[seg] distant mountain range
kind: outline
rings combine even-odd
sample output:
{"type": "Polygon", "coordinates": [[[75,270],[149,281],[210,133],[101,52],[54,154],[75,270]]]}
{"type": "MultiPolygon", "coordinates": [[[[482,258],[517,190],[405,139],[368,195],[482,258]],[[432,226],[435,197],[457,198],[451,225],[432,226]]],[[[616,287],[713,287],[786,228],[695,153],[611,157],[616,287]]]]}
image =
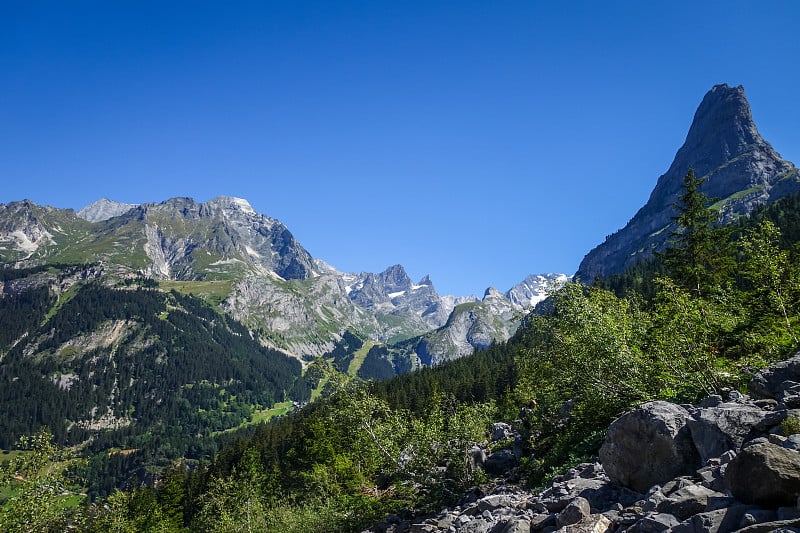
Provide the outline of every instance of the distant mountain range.
{"type": "Polygon", "coordinates": [[[549,286],[566,280],[566,275],[533,275],[497,299],[504,310],[490,319],[487,313],[472,313],[472,329],[482,333],[471,334],[451,314],[462,304],[472,303],[479,308],[487,306],[472,296],[440,296],[427,276],[414,284],[401,265],[394,265],[379,273],[344,273],[311,256],[280,221],[256,212],[246,200],[220,196],[203,204],[188,198],[175,198],[159,203],[133,205],[102,199],[77,211],[41,206],[27,200],[0,205],[0,263],[19,268],[53,264],[97,264],[102,280],[108,285],[139,278],[153,278],[162,287],[204,296],[256,332],[265,345],[306,361],[330,351],[346,331],[353,331],[367,339],[389,344],[428,334],[440,328],[451,331],[438,334],[453,341],[437,347],[435,358],[426,351],[417,358],[418,364],[428,364],[465,355],[494,341],[504,341],[515,331],[524,312],[545,297],[549,286]]]}

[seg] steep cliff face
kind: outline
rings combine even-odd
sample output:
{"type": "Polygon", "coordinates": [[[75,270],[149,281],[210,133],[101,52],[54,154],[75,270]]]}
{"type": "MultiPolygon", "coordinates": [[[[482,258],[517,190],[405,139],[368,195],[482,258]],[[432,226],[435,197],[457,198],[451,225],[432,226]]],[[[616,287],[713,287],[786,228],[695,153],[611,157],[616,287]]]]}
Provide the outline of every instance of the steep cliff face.
{"type": "Polygon", "coordinates": [[[723,221],[748,213],[758,204],[772,202],[790,193],[800,191],[800,181],[797,168],[791,163],[784,160],[758,132],[742,87],[732,87],[722,84],[713,87],[705,96],[697,110],[683,146],[678,151],[669,169],[660,177],[647,202],[629,222],[626,226],[609,237],[585,256],[575,276],[588,283],[596,276],[602,277],[620,272],[656,251],[664,248],[672,228],[672,218],[676,215],[674,207],[680,193],[682,180],[689,168],[694,168],[696,175],[705,179],[701,192],[714,199],[723,221]]]}

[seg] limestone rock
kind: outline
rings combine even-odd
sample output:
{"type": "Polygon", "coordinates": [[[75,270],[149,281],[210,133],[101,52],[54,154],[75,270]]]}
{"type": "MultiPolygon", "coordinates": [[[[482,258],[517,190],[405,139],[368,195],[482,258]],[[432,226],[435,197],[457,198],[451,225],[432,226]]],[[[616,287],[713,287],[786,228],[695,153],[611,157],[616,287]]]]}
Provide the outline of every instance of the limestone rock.
{"type": "Polygon", "coordinates": [[[620,417],[610,425],[605,442],[600,451],[600,458],[606,473],[611,480],[639,492],[647,492],[654,484],[666,482],[680,475],[691,474],[700,466],[699,456],[692,441],[687,423],[690,417],[688,411],[677,405],[661,401],[657,401],[644,404],[620,417]]]}
{"type": "Polygon", "coordinates": [[[725,474],[725,483],[735,497],[745,503],[751,503],[773,508],[783,505],[796,505],[800,490],[800,453],[769,443],[759,443],[744,448],[728,465],[725,474]]]}
{"type": "Polygon", "coordinates": [[[779,393],[780,385],[787,381],[792,381],[796,382],[800,381],[800,352],[789,359],[778,363],[756,373],[749,383],[749,388],[752,394],[761,398],[769,398],[776,399],[779,393]]]}
{"type": "Polygon", "coordinates": [[[756,431],[756,427],[760,425],[768,413],[752,405],[736,403],[721,403],[713,407],[700,408],[688,422],[694,444],[700,454],[701,462],[705,464],[710,458],[718,457],[729,450],[738,450],[747,437],[753,436],[756,431]]]}

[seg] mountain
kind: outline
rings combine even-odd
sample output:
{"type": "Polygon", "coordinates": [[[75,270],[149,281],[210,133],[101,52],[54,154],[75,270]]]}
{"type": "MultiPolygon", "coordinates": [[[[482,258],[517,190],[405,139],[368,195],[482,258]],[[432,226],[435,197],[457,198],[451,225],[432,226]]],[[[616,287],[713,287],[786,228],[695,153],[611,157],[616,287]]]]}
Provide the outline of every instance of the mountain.
{"type": "Polygon", "coordinates": [[[201,458],[216,447],[210,436],[246,423],[254,413],[289,399],[309,400],[310,388],[302,376],[301,363],[281,353],[267,348],[246,327],[195,297],[131,283],[111,287],[102,266],[69,265],[26,269],[0,269],[0,383],[0,404],[4,413],[15,413],[0,420],[0,448],[9,448],[21,434],[31,434],[46,425],[60,441],[83,442],[94,452],[143,449],[147,460],[164,464],[181,457],[201,458]]]}
{"type": "Polygon", "coordinates": [[[534,307],[548,296],[549,293],[558,288],[568,281],[569,277],[563,274],[551,273],[546,274],[529,275],[521,282],[515,285],[504,294],[517,308],[526,310],[534,307]]]}
{"type": "Polygon", "coordinates": [[[90,222],[97,222],[106,220],[123,214],[127,212],[131,209],[138,206],[138,204],[130,204],[113,201],[102,197],[101,199],[77,211],[77,216],[90,222]]]}
{"type": "MultiPolygon", "coordinates": [[[[258,334],[262,344],[307,361],[331,351],[347,330],[359,332],[364,338],[391,344],[420,336],[445,326],[457,305],[478,301],[474,298],[438,294],[428,276],[414,283],[401,265],[394,265],[379,273],[343,273],[319,259],[311,256],[280,221],[257,213],[246,200],[222,196],[203,203],[189,198],[173,198],[163,202],[134,205],[102,199],[76,211],[37,205],[29,201],[0,204],[0,263],[21,268],[43,265],[102,264],[103,283],[108,286],[141,278],[152,278],[163,289],[202,296],[258,334]]],[[[468,352],[468,348],[454,348],[444,359],[468,352]]],[[[493,339],[505,338],[507,333],[492,332],[493,339]]]]}
{"type": "Polygon", "coordinates": [[[576,277],[586,282],[620,272],[656,251],[663,249],[674,226],[672,219],[676,214],[674,208],[681,190],[682,179],[690,168],[694,168],[696,175],[706,179],[700,191],[716,201],[714,208],[719,210],[722,220],[731,220],[748,213],[757,205],[772,202],[800,189],[800,176],[796,167],[783,159],[761,136],[756,127],[743,88],[722,84],[715,86],[706,94],[696,112],[685,141],[666,173],[660,176],[647,202],[623,228],[606,238],[604,242],[589,252],[580,264],[576,277]]]}

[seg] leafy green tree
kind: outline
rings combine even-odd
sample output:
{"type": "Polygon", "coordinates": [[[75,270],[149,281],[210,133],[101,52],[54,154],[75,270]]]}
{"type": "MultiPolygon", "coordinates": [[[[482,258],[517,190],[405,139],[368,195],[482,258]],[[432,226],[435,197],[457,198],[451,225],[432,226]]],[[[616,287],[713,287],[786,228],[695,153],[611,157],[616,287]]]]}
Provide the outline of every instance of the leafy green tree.
{"type": "Polygon", "coordinates": [[[43,428],[37,434],[20,437],[19,446],[24,451],[0,468],[0,493],[9,494],[5,502],[0,502],[0,531],[35,532],[62,531],[81,522],[79,502],[83,499],[82,480],[74,474],[74,469],[83,462],[76,458],[72,450],[54,444],[52,434],[43,428]]]}
{"type": "Polygon", "coordinates": [[[658,379],[658,397],[669,399],[695,400],[702,396],[716,393],[723,387],[729,385],[727,369],[720,368],[726,337],[742,323],[742,314],[728,290],[718,291],[713,297],[699,298],[691,291],[677,284],[669,278],[660,278],[655,281],[659,289],[656,296],[652,313],[652,326],[648,333],[647,344],[651,359],[655,365],[654,372],[658,379]]]}
{"type": "Polygon", "coordinates": [[[791,305],[795,302],[800,282],[797,278],[797,273],[791,262],[789,251],[780,249],[781,232],[770,220],[762,220],[758,225],[746,231],[740,243],[745,258],[741,268],[742,274],[752,283],[751,296],[762,305],[760,312],[778,313],[785,329],[784,333],[791,339],[792,346],[796,346],[798,341],[792,321],[791,305]]]}

